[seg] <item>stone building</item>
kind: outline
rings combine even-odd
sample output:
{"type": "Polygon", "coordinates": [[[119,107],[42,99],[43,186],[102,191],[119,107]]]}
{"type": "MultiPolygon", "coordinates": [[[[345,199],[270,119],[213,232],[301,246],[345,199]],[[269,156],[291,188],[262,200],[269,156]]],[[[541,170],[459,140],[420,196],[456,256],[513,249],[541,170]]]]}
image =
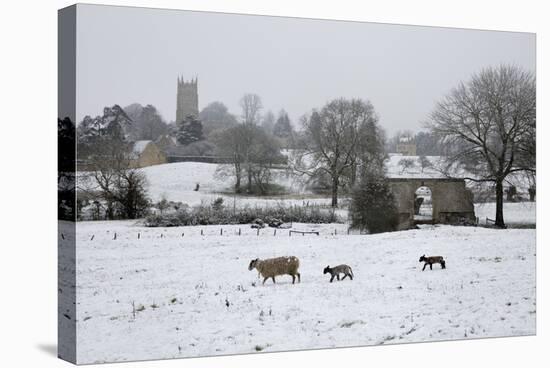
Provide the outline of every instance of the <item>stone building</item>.
{"type": "Polygon", "coordinates": [[[178,76],[177,83],[177,91],[176,114],[176,124],[181,123],[187,116],[192,115],[198,118],[199,113],[198,104],[198,78],[192,79],[188,82],[179,77],[178,76]]]}
{"type": "Polygon", "coordinates": [[[405,156],[416,156],[416,143],[414,138],[406,136],[407,137],[401,137],[398,142],[396,146],[396,151],[401,154],[405,156]]]}
{"type": "Polygon", "coordinates": [[[155,143],[158,148],[165,153],[173,147],[177,146],[177,142],[175,138],[176,137],[171,136],[168,134],[164,134],[156,139],[155,143]]]}
{"type": "Polygon", "coordinates": [[[147,140],[140,140],[132,143],[131,150],[131,157],[130,166],[134,168],[138,168],[156,165],[163,164],[167,162],[166,156],[158,147],[153,141],[147,140]]]}
{"type": "Polygon", "coordinates": [[[404,229],[411,228],[415,223],[470,224],[475,224],[477,221],[474,208],[472,192],[466,186],[465,179],[453,178],[388,178],[391,190],[394,196],[399,216],[399,229],[404,229]],[[417,211],[415,207],[419,188],[428,188],[431,196],[431,218],[419,221],[414,218],[417,211]]]}

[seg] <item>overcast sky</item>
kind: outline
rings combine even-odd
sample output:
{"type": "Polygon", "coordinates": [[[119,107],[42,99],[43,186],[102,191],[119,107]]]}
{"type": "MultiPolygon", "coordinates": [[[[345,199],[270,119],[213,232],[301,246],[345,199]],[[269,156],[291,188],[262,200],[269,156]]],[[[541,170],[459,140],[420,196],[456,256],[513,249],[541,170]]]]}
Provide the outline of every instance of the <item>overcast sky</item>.
{"type": "Polygon", "coordinates": [[[380,116],[380,123],[390,134],[403,129],[418,130],[437,100],[459,82],[484,67],[510,63],[535,72],[535,34],[318,20],[88,5],[78,5],[77,18],[77,117],[79,121],[86,115],[100,115],[104,106],[119,104],[123,107],[134,102],[155,105],[167,122],[174,120],[176,111],[176,86],[178,74],[186,79],[198,76],[199,82],[199,110],[214,101],[222,101],[233,114],[240,114],[239,99],[244,93],[255,93],[261,96],[265,111],[286,109],[294,123],[303,114],[337,97],[369,99],[380,116]]]}

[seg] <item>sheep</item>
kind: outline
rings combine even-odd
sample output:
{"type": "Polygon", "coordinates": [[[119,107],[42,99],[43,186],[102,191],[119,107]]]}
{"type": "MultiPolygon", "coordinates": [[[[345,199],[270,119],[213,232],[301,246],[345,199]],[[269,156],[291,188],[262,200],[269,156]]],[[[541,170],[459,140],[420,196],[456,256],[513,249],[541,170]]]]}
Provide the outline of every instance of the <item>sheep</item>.
{"type": "Polygon", "coordinates": [[[323,274],[331,273],[331,277],[330,282],[332,283],[334,278],[336,277],[339,282],[340,278],[339,274],[342,273],[344,274],[343,280],[347,277],[349,277],[352,281],[354,276],[352,270],[350,266],[343,264],[330,268],[332,267],[328,266],[323,270],[323,274]]]}
{"type": "Polygon", "coordinates": [[[419,262],[425,262],[424,266],[422,270],[423,272],[428,264],[430,266],[430,270],[432,270],[432,266],[435,262],[440,264],[442,269],[445,269],[446,267],[444,258],[441,256],[433,256],[427,257],[424,255],[422,255],[419,260],[419,262]]]}
{"type": "Polygon", "coordinates": [[[248,268],[251,272],[255,267],[260,274],[261,274],[263,278],[263,285],[269,277],[275,282],[275,276],[284,275],[288,275],[292,276],[292,283],[295,284],[295,277],[298,276],[298,282],[301,282],[301,276],[298,270],[300,262],[298,258],[293,256],[288,257],[281,257],[262,260],[258,258],[251,261],[248,268]]]}

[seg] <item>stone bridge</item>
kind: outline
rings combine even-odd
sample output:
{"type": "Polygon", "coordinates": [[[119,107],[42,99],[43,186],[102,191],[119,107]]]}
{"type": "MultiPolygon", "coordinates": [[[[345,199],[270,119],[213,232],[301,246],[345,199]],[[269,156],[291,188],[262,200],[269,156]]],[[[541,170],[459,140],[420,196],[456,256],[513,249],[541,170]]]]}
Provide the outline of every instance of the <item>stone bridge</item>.
{"type": "Polygon", "coordinates": [[[476,223],[476,219],[473,202],[473,196],[470,190],[466,188],[465,180],[453,178],[388,178],[390,187],[394,195],[399,215],[399,229],[404,229],[412,227],[415,223],[415,193],[418,188],[425,186],[431,190],[432,202],[432,217],[429,223],[457,224],[458,223],[476,223]]]}

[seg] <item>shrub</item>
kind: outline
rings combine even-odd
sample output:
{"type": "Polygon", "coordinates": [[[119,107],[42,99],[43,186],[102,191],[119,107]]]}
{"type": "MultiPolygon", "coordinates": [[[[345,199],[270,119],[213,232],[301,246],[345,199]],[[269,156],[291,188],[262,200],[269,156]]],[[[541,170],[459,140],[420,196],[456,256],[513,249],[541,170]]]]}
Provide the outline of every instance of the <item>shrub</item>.
{"type": "Polygon", "coordinates": [[[391,231],[395,231],[398,224],[398,214],[393,195],[386,178],[382,175],[372,175],[363,177],[352,193],[352,198],[350,208],[350,215],[352,222],[352,228],[365,229],[372,233],[377,233],[391,231]]]}
{"type": "Polygon", "coordinates": [[[212,204],[212,209],[215,211],[219,211],[223,209],[223,204],[224,200],[223,197],[219,197],[215,199],[212,204]]]}
{"type": "Polygon", "coordinates": [[[268,223],[275,219],[285,222],[328,223],[341,222],[341,219],[336,215],[332,209],[324,209],[318,206],[295,206],[257,207],[227,208],[228,207],[215,208],[211,206],[200,205],[192,208],[183,208],[174,213],[156,214],[149,215],[146,219],[145,225],[151,227],[189,226],[200,225],[248,224],[259,218],[268,223]]]}

